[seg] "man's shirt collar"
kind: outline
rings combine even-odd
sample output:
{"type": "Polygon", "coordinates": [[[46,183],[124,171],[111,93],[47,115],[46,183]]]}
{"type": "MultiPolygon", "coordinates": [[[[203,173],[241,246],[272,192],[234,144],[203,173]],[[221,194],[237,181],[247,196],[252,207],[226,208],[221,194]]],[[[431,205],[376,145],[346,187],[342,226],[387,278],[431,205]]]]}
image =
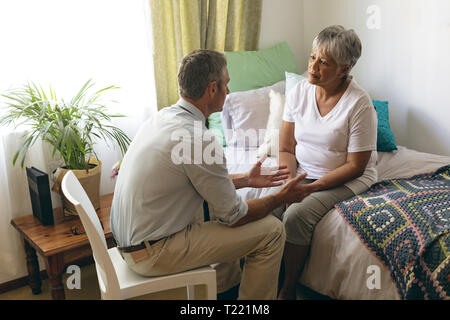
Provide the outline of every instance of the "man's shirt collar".
{"type": "Polygon", "coordinates": [[[177,105],[182,107],[188,111],[193,114],[196,119],[202,121],[202,123],[205,123],[206,119],[202,112],[195,106],[191,103],[182,98],[180,98],[177,103],[177,105]]]}

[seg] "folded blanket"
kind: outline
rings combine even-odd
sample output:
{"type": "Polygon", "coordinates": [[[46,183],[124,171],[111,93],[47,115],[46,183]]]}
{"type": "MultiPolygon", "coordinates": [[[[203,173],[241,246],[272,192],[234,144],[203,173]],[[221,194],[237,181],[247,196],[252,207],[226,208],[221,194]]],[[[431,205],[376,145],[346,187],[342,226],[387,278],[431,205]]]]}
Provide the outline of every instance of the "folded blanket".
{"type": "Polygon", "coordinates": [[[378,257],[389,269],[400,295],[404,299],[450,299],[450,237],[449,233],[450,225],[450,165],[438,169],[435,173],[417,175],[411,178],[387,180],[373,185],[370,189],[363,193],[340,203],[336,204],[336,209],[357,234],[368,249],[378,257]]]}

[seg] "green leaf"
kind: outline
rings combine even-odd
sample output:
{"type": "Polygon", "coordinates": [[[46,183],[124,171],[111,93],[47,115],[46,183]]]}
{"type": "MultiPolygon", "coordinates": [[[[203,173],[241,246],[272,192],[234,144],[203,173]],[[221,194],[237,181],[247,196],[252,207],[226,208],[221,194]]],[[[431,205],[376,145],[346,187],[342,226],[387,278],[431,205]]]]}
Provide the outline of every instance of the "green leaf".
{"type": "Polygon", "coordinates": [[[58,153],[68,167],[84,169],[85,157],[92,154],[97,155],[94,149],[94,144],[99,140],[103,140],[109,147],[111,142],[117,144],[124,154],[131,140],[122,130],[110,124],[111,119],[125,116],[120,114],[111,114],[107,108],[107,103],[100,103],[100,98],[110,90],[119,89],[115,86],[109,86],[89,94],[90,89],[95,85],[90,78],[67,104],[64,99],[57,99],[56,91],[50,85],[48,95],[41,85],[31,82],[17,89],[10,90],[0,94],[6,101],[2,107],[4,112],[0,118],[0,125],[8,125],[13,124],[17,127],[26,124],[31,127],[31,131],[14,155],[13,164],[21,157],[21,162],[23,166],[26,155],[33,144],[40,138],[52,146],[52,158],[58,153]]]}

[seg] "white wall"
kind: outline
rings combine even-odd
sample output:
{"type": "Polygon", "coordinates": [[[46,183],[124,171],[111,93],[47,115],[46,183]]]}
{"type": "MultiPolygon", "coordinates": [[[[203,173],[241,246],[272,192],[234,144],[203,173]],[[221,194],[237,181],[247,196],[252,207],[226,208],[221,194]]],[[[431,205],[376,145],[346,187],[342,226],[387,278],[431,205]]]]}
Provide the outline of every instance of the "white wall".
{"type": "Polygon", "coordinates": [[[450,1],[430,0],[304,0],[304,54],[308,53],[310,44],[317,33],[327,26],[333,24],[340,24],[347,28],[353,28],[359,35],[363,44],[363,54],[353,72],[355,78],[371,95],[373,99],[388,100],[390,104],[390,122],[398,144],[426,152],[450,155],[450,80],[450,1]],[[380,12],[379,29],[369,29],[366,22],[373,17],[373,10],[369,15],[366,10],[372,5],[376,5],[380,12]]]}
{"type": "Polygon", "coordinates": [[[354,28],[360,37],[363,45],[363,54],[352,72],[355,78],[369,93],[373,99],[388,100],[390,104],[390,122],[398,144],[421,151],[450,156],[450,1],[444,0],[264,0],[263,9],[260,47],[264,48],[281,40],[287,41],[294,52],[300,71],[305,71],[313,37],[325,27],[334,24],[340,24],[347,28],[354,28]],[[370,29],[367,25],[368,20],[374,18],[373,13],[367,13],[367,9],[374,4],[380,11],[379,29],[370,29]]]}
{"type": "Polygon", "coordinates": [[[263,49],[268,48],[282,41],[286,41],[293,52],[300,72],[303,72],[304,53],[303,48],[303,0],[263,0],[262,17],[260,40],[260,48],[263,49]]]}

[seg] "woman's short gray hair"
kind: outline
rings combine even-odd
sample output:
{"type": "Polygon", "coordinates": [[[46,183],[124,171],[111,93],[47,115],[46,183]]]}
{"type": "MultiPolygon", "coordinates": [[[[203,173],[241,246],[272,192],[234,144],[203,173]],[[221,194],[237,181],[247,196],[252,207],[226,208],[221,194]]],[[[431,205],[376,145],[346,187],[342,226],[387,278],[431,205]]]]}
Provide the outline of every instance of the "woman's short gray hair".
{"type": "Polygon", "coordinates": [[[338,25],[334,25],[326,28],[317,35],[313,41],[312,48],[322,50],[324,51],[335,60],[339,67],[343,67],[347,65],[352,69],[361,55],[362,48],[361,41],[353,29],[346,30],[343,26],[338,25]]]}
{"type": "Polygon", "coordinates": [[[227,63],[224,54],[213,50],[200,49],[193,51],[185,56],[182,61],[179,69],[178,76],[179,92],[181,96],[195,100],[200,98],[204,93],[206,88],[211,82],[216,81],[218,86],[221,86],[221,81],[222,81],[227,63]]]}

